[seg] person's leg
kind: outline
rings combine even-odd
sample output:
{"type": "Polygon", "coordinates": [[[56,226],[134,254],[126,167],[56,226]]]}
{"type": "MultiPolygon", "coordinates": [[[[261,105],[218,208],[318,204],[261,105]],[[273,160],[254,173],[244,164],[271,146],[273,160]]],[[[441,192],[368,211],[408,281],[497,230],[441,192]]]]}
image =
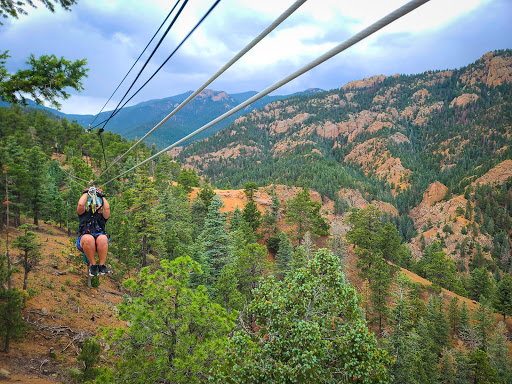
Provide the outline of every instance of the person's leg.
{"type": "Polygon", "coordinates": [[[105,264],[108,250],[108,239],[106,235],[102,234],[101,234],[97,236],[96,241],[96,249],[98,254],[99,264],[99,265],[103,265],[105,264]]]}
{"type": "Polygon", "coordinates": [[[86,234],[82,235],[80,240],[80,244],[86,256],[89,261],[90,265],[95,265],[96,244],[95,240],[93,236],[89,234],[86,234]]]}

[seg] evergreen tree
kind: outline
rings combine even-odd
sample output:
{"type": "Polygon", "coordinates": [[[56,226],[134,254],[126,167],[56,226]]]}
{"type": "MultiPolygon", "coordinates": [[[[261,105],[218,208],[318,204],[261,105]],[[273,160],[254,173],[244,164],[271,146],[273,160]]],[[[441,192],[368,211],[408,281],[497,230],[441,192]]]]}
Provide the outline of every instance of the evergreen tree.
{"type": "Polygon", "coordinates": [[[246,205],[245,206],[242,215],[243,219],[250,225],[254,232],[260,227],[261,223],[261,213],[253,199],[250,199],[246,205]]]}
{"type": "Polygon", "coordinates": [[[280,201],[276,194],[272,194],[272,204],[270,208],[263,213],[262,220],[262,224],[263,228],[266,233],[267,238],[271,238],[277,234],[278,230],[278,224],[280,217],[279,211],[280,207],[280,201]]]}
{"type": "Polygon", "coordinates": [[[78,355],[77,360],[78,362],[82,362],[80,368],[77,370],[71,370],[70,373],[73,379],[78,382],[90,382],[96,378],[99,373],[99,368],[95,367],[100,361],[100,355],[101,349],[100,344],[96,343],[94,340],[86,338],[83,342],[81,353],[78,355]]]}
{"type": "Polygon", "coordinates": [[[489,363],[488,355],[484,350],[476,349],[470,353],[470,359],[473,366],[473,382],[481,384],[499,384],[499,379],[497,374],[495,370],[489,363]]]}
{"type": "Polygon", "coordinates": [[[142,174],[138,176],[136,188],[133,194],[134,198],[132,210],[133,220],[132,224],[135,238],[135,243],[137,244],[136,251],[140,259],[140,264],[142,268],[148,264],[147,256],[153,254],[153,255],[162,250],[163,245],[161,241],[161,230],[160,232],[161,217],[155,208],[155,202],[157,198],[157,193],[152,183],[146,175],[142,174]]]}
{"type": "MultiPolygon", "coordinates": [[[[71,62],[62,57],[60,59],[53,55],[43,55],[38,58],[31,54],[27,62],[29,69],[20,70],[12,74],[8,73],[5,64],[7,59],[9,58],[8,51],[0,52],[0,99],[8,103],[23,104],[27,104],[24,95],[30,94],[31,98],[37,103],[42,105],[45,100],[58,109],[62,106],[57,100],[61,98],[66,100],[70,96],[65,90],[68,86],[79,92],[83,89],[81,82],[87,71],[85,67],[87,63],[86,59],[78,60],[71,62]]],[[[0,8],[6,10],[10,14],[14,16],[19,12],[18,1],[15,6],[13,2],[3,2],[0,8]],[[11,5],[7,8],[3,8],[7,4],[11,5]]],[[[61,3],[70,4],[76,0],[60,0],[61,3]]],[[[42,0],[46,4],[51,4],[50,0],[42,0]]],[[[32,1],[26,3],[33,5],[32,1]]],[[[0,12],[4,16],[7,14],[0,12]]],[[[53,9],[53,4],[50,9],[53,9]]]]}
{"type": "Polygon", "coordinates": [[[193,169],[188,170],[186,169],[182,169],[178,176],[177,180],[178,184],[182,186],[188,194],[192,191],[192,187],[199,187],[199,178],[196,173],[197,172],[193,169]]]}
{"type": "Polygon", "coordinates": [[[161,269],[151,273],[149,267],[143,268],[137,280],[129,279],[123,285],[131,292],[118,307],[120,318],[129,325],[125,327],[107,330],[104,336],[114,352],[112,356],[113,369],[105,371],[98,379],[99,383],[123,382],[128,383],[158,383],[162,382],[185,383],[198,383],[207,381],[209,371],[219,358],[219,352],[227,341],[227,336],[233,327],[237,312],[229,314],[217,304],[209,302],[205,288],[201,285],[195,289],[190,288],[190,274],[200,272],[199,265],[187,257],[180,257],[172,261],[161,260],[161,269]]]}
{"type": "Polygon", "coordinates": [[[298,192],[295,197],[287,202],[286,209],[286,222],[297,227],[295,239],[301,240],[306,232],[310,232],[313,234],[323,236],[328,235],[328,230],[329,226],[324,218],[321,216],[320,211],[321,206],[320,203],[312,201],[308,189],[305,187],[302,191],[298,192]]]}
{"type": "Polygon", "coordinates": [[[40,244],[35,233],[29,230],[35,228],[29,224],[25,224],[19,227],[24,231],[24,234],[16,237],[13,243],[13,246],[23,251],[23,265],[24,271],[23,286],[23,290],[27,290],[27,279],[28,275],[39,263],[41,257],[40,248],[40,244]]]}
{"type": "Polygon", "coordinates": [[[507,315],[512,316],[512,276],[509,274],[504,274],[503,279],[497,284],[497,288],[494,297],[494,307],[497,311],[503,315],[503,320],[505,321],[507,315]]]}
{"type": "Polygon", "coordinates": [[[442,297],[431,296],[429,300],[428,307],[428,317],[427,315],[428,324],[431,330],[431,336],[434,342],[434,349],[436,353],[440,356],[442,351],[442,348],[448,344],[449,332],[449,325],[446,318],[444,314],[443,301],[442,297]]]}
{"type": "Polygon", "coordinates": [[[460,383],[457,373],[457,361],[455,357],[452,353],[448,348],[443,348],[442,355],[439,362],[439,374],[442,379],[441,383],[446,384],[456,384],[460,383]]]}
{"type": "Polygon", "coordinates": [[[40,149],[40,148],[36,146],[27,151],[27,159],[29,166],[28,170],[30,181],[30,199],[33,216],[34,225],[37,227],[39,223],[39,218],[44,206],[47,202],[49,198],[46,188],[45,172],[46,156],[40,149]]]}
{"type": "Polygon", "coordinates": [[[221,274],[214,286],[213,295],[213,300],[224,308],[229,314],[233,311],[241,311],[246,302],[245,298],[239,290],[238,291],[239,283],[237,273],[236,266],[227,264],[223,268],[221,274]]]}
{"type": "Polygon", "coordinates": [[[226,360],[215,370],[213,383],[245,383],[249,382],[266,383],[331,383],[348,381],[355,382],[390,382],[387,368],[390,363],[387,353],[380,348],[361,317],[354,288],[345,282],[338,259],[325,250],[320,250],[307,266],[291,273],[282,281],[278,281],[272,276],[268,277],[254,293],[255,298],[248,309],[254,316],[259,331],[248,325],[234,335],[228,344],[226,360]]]}
{"type": "Polygon", "coordinates": [[[238,280],[238,290],[244,297],[247,304],[253,299],[254,295],[253,290],[259,286],[260,281],[264,274],[272,272],[272,266],[268,259],[268,255],[265,246],[255,243],[249,243],[242,249],[233,262],[234,273],[235,273],[238,280]]]}
{"type": "Polygon", "coordinates": [[[247,182],[244,188],[244,192],[249,199],[252,200],[253,197],[255,192],[259,189],[258,188],[257,184],[253,182],[249,182],[248,184],[247,182]]]}
{"type": "Polygon", "coordinates": [[[488,272],[486,268],[478,268],[471,271],[470,284],[470,288],[469,292],[470,294],[470,298],[474,300],[480,300],[481,297],[487,299],[491,298],[492,290],[492,283],[489,277],[488,272]]]}
{"type": "Polygon", "coordinates": [[[391,284],[391,274],[389,264],[381,258],[375,260],[373,271],[371,272],[370,284],[371,294],[370,298],[373,310],[376,314],[378,319],[379,331],[382,331],[383,321],[385,321],[388,316],[389,308],[387,304],[387,300],[390,295],[389,291],[391,284]]]}
{"type": "Polygon", "coordinates": [[[229,238],[226,226],[226,219],[224,214],[220,210],[223,205],[223,201],[216,195],[213,198],[208,210],[205,222],[204,228],[198,239],[202,245],[202,252],[206,265],[202,266],[206,275],[207,281],[210,283],[216,280],[219,276],[223,267],[228,262],[229,250],[229,238]]]}
{"type": "Polygon", "coordinates": [[[237,206],[233,212],[232,216],[229,223],[229,230],[232,232],[236,231],[239,227],[243,219],[242,216],[242,212],[238,206],[237,206]]]}
{"type": "Polygon", "coordinates": [[[486,351],[491,333],[493,329],[493,322],[494,324],[492,309],[486,303],[481,301],[476,310],[474,314],[474,319],[475,323],[474,328],[475,332],[479,345],[482,350],[486,351]]]}
{"type": "Polygon", "coordinates": [[[512,371],[510,361],[509,346],[510,344],[506,335],[506,326],[504,322],[499,322],[492,335],[489,341],[488,350],[489,362],[496,372],[502,383],[508,383],[512,382],[512,371]]]}
{"type": "Polygon", "coordinates": [[[202,188],[200,190],[198,194],[199,199],[200,198],[204,205],[205,209],[205,211],[207,210],[212,200],[215,195],[215,193],[212,187],[208,184],[204,184],[202,188]]]}
{"type": "Polygon", "coordinates": [[[282,278],[286,277],[287,274],[292,268],[293,247],[288,237],[285,232],[279,232],[279,246],[278,251],[275,258],[276,268],[278,275],[282,278]]]}
{"type": "Polygon", "coordinates": [[[162,219],[162,229],[161,234],[166,251],[167,257],[171,259],[188,254],[188,250],[193,242],[194,227],[192,221],[190,206],[190,202],[187,196],[183,193],[181,188],[177,188],[170,191],[165,189],[158,199],[159,203],[156,209],[162,219]]]}
{"type": "Polygon", "coordinates": [[[0,286],[0,336],[4,342],[3,348],[4,352],[9,353],[11,340],[19,340],[25,335],[26,327],[23,318],[22,310],[24,307],[24,294],[17,289],[5,289],[1,283],[0,286]]]}
{"type": "Polygon", "coordinates": [[[450,327],[453,332],[457,332],[459,329],[461,321],[461,311],[459,307],[459,301],[458,297],[453,297],[450,302],[449,304],[448,311],[448,319],[450,326],[450,327]]]}
{"type": "Polygon", "coordinates": [[[401,274],[396,278],[396,289],[394,293],[394,304],[390,318],[390,324],[391,334],[389,338],[389,351],[391,356],[394,357],[394,363],[391,367],[390,372],[394,378],[395,382],[406,383],[412,382],[413,378],[413,352],[411,345],[410,332],[412,328],[412,324],[410,320],[410,307],[407,300],[408,287],[410,283],[405,275],[401,274]]]}

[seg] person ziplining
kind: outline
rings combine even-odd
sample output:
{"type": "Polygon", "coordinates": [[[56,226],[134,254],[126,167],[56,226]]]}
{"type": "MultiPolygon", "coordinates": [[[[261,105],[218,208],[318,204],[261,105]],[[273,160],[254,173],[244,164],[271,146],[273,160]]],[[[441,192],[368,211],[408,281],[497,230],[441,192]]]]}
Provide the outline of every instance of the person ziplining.
{"type": "Polygon", "coordinates": [[[108,250],[109,238],[105,231],[106,223],[110,216],[110,207],[101,190],[93,186],[84,190],[82,195],[78,202],[77,211],[79,219],[79,236],[76,242],[77,249],[85,255],[89,265],[89,275],[94,277],[101,273],[103,275],[109,272],[105,264],[108,250]],[[96,264],[96,252],[98,255],[98,264],[96,264]]]}

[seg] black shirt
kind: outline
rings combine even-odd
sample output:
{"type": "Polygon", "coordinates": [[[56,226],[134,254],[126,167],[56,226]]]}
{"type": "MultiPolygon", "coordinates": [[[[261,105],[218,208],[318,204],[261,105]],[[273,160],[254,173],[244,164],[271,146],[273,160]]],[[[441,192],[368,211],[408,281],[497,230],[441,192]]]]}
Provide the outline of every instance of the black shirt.
{"type": "Polygon", "coordinates": [[[97,212],[93,213],[89,210],[86,210],[83,214],[79,215],[79,231],[80,235],[87,234],[87,233],[92,234],[105,233],[105,229],[107,221],[103,216],[102,212],[97,212]]]}

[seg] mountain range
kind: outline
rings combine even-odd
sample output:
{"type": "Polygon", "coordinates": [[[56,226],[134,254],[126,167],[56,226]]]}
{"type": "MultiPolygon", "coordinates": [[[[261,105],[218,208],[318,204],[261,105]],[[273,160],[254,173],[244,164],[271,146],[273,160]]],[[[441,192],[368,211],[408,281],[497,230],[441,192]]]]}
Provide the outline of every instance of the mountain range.
{"type": "Polygon", "coordinates": [[[249,179],[261,186],[276,184],[308,187],[321,193],[326,202],[331,201],[332,213],[343,213],[349,206],[360,206],[372,201],[381,201],[392,205],[386,210],[417,257],[423,246],[435,240],[443,240],[444,249],[467,268],[472,259],[468,257],[466,246],[476,241],[482,245],[484,258],[504,258],[505,269],[512,265],[508,245],[511,198],[507,193],[512,167],[512,50],[488,52],[477,61],[459,69],[426,72],[415,75],[374,76],[346,84],[338,89],[276,101],[240,117],[231,125],[205,140],[195,142],[182,149],[177,147],[173,152],[182,162],[197,169],[219,187],[241,188],[249,179]]]}
{"type": "MultiPolygon", "coordinates": [[[[231,94],[221,91],[205,89],[150,136],[146,140],[146,144],[150,145],[154,144],[160,149],[173,143],[258,93],[253,91],[231,94]]],[[[155,99],[139,103],[133,106],[123,108],[118,114],[109,121],[105,129],[117,133],[130,140],[142,137],[190,95],[192,90],[181,94],[161,99],[155,99]]],[[[299,95],[315,94],[323,90],[316,88],[312,88],[307,90],[289,95],[266,96],[246,107],[237,113],[217,124],[206,132],[199,135],[194,139],[204,138],[230,124],[238,117],[255,109],[261,108],[271,102],[299,95]]],[[[59,117],[66,118],[71,121],[75,121],[86,129],[94,119],[94,115],[67,114],[54,109],[40,106],[28,99],[28,106],[49,112],[59,117]]],[[[99,114],[95,121],[95,125],[109,118],[112,111],[106,111],[99,114]]],[[[0,107],[9,105],[0,101],[0,107]]]]}

